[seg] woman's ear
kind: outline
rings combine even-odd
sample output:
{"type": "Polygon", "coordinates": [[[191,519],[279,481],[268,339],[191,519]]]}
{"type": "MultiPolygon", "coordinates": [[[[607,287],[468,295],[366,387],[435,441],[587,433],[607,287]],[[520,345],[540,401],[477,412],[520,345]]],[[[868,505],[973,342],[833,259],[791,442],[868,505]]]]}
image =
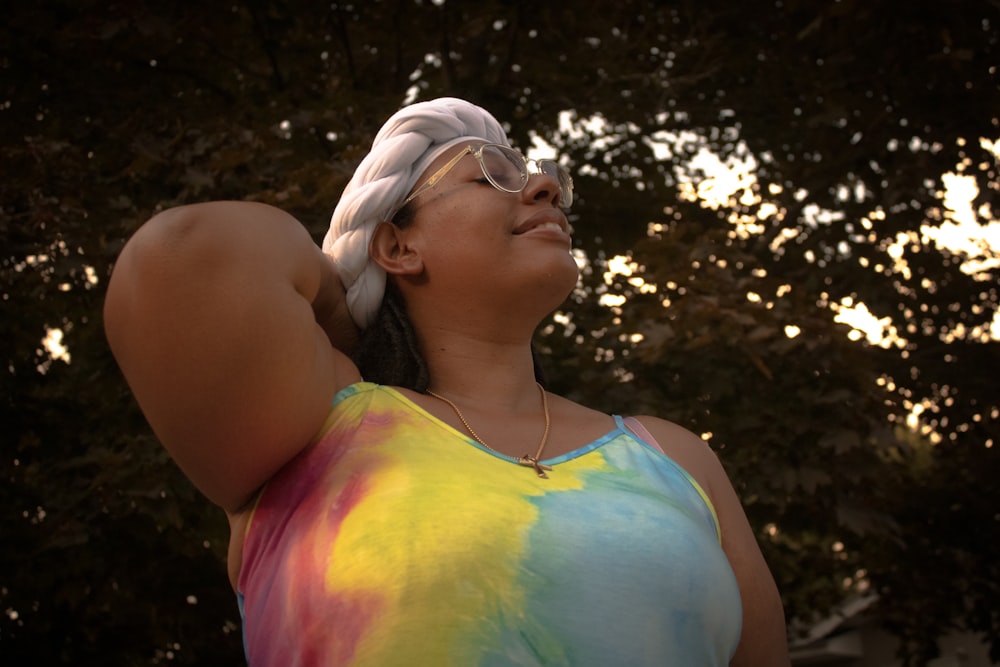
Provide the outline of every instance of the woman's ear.
{"type": "Polygon", "coordinates": [[[423,271],[422,259],[417,251],[407,243],[407,231],[390,222],[379,222],[374,231],[369,246],[369,256],[390,275],[416,275],[423,271]]]}

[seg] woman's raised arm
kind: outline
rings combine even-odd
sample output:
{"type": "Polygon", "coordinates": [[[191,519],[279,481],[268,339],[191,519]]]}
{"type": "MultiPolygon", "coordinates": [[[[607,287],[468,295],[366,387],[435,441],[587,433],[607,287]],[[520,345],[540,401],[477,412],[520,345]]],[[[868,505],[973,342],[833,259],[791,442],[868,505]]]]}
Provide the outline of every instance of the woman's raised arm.
{"type": "Polygon", "coordinates": [[[321,426],[336,391],[360,377],[345,353],[355,343],[357,334],[346,308],[343,289],[333,266],[296,219],[273,207],[255,203],[215,202],[167,210],[146,223],[125,246],[113,272],[105,303],[105,329],[112,351],[154,432],[189,478],[210,499],[231,513],[241,507],[280,467],[306,447],[321,426]]]}

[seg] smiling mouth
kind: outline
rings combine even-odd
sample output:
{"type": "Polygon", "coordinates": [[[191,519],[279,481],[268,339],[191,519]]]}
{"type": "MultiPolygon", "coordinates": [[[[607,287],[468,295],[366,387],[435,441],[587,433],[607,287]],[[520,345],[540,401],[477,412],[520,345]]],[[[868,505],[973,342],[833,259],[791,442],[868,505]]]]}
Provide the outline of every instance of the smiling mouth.
{"type": "Polygon", "coordinates": [[[554,230],[560,232],[565,232],[564,228],[560,224],[553,222],[546,222],[539,225],[533,227],[530,229],[524,231],[527,232],[542,230],[554,230]]]}
{"type": "Polygon", "coordinates": [[[519,229],[514,230],[514,234],[518,235],[538,231],[554,231],[568,235],[571,233],[569,226],[564,219],[560,219],[559,214],[547,214],[543,216],[537,216],[526,224],[521,225],[519,229]]]}

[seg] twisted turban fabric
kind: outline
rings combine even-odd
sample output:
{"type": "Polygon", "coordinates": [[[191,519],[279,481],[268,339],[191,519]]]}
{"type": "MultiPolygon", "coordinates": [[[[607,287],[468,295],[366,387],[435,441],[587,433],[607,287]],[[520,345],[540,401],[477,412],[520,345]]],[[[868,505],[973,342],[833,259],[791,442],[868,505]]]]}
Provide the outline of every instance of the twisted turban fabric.
{"type": "Polygon", "coordinates": [[[356,324],[363,330],[373,321],[383,298],[386,277],[384,271],[369,259],[369,241],[377,224],[390,218],[430,164],[447,149],[470,139],[510,145],[505,133],[496,119],[484,109],[461,99],[440,98],[405,107],[389,118],[375,137],[371,151],[363,160],[346,187],[333,213],[330,226],[322,245],[323,251],[332,257],[346,290],[349,310],[356,324]]]}

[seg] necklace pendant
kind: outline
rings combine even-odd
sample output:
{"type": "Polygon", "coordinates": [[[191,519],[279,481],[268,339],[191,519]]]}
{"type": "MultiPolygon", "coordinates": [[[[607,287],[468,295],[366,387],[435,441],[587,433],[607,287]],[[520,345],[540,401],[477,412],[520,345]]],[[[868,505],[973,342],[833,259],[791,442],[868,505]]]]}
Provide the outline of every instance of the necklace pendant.
{"type": "MultiPolygon", "coordinates": [[[[551,422],[546,392],[542,385],[536,382],[541,395],[542,409],[545,421],[545,428],[536,453],[534,456],[526,454],[514,460],[520,465],[533,468],[539,477],[547,480],[548,476],[545,471],[553,469],[552,467],[540,463],[539,458],[544,450],[549,437],[551,422]]],[[[452,408],[456,415],[473,439],[481,445],[494,453],[499,453],[487,444],[482,438],[477,435],[457,405],[451,400],[427,389],[426,393],[444,402],[452,408]]]]}
{"type": "Polygon", "coordinates": [[[540,478],[548,479],[548,476],[545,471],[550,471],[553,467],[539,463],[536,458],[529,455],[523,455],[516,460],[521,465],[527,467],[532,467],[540,478]]]}

